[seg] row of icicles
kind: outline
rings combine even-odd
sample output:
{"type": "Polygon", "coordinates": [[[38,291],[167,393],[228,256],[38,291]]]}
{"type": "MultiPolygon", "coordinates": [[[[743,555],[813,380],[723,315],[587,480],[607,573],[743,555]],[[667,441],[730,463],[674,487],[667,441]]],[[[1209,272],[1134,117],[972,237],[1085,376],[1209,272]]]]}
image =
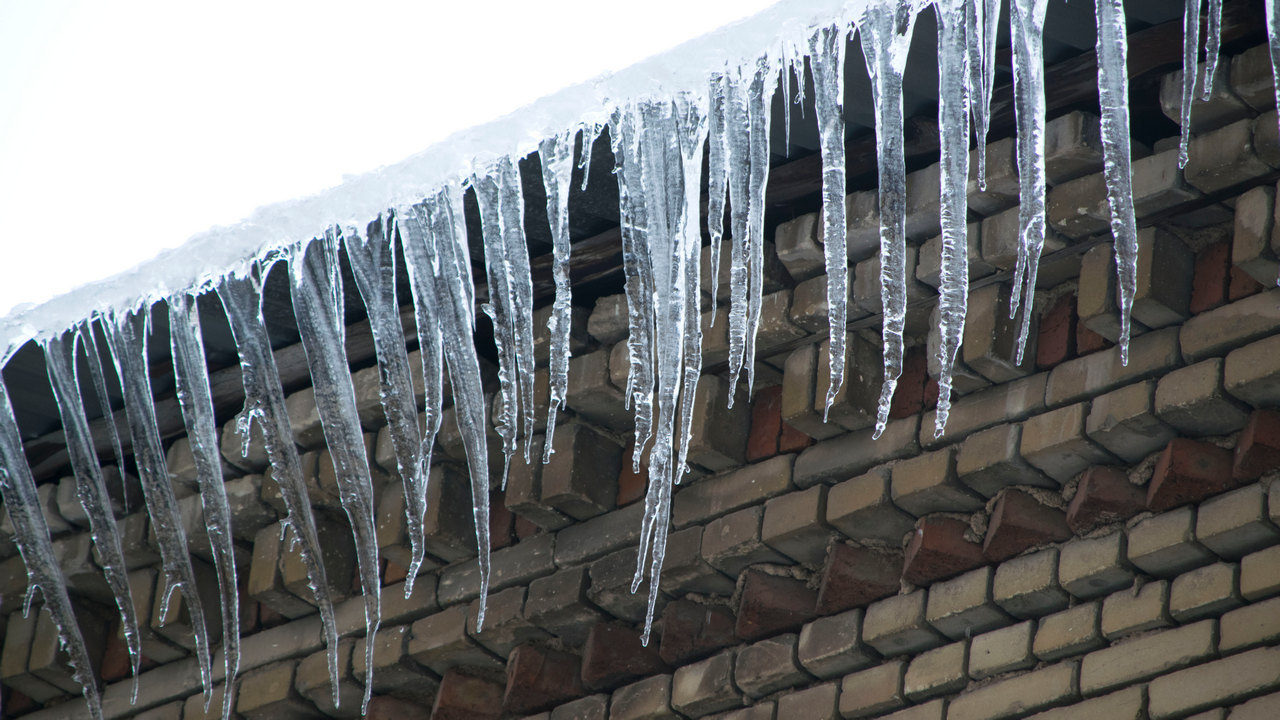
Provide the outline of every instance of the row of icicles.
{"type": "MultiPolygon", "coordinates": [[[[713,73],[706,91],[630,103],[613,110],[608,123],[619,190],[630,368],[626,396],[635,413],[635,470],[646,448],[649,479],[633,592],[650,577],[647,643],[667,538],[672,491],[685,471],[693,401],[701,369],[700,206],[703,155],[708,155],[708,230],[713,248],[720,248],[728,212],[730,378],[753,384],[755,337],[762,304],[765,191],[769,172],[770,109],[776,87],[811,72],[822,159],[822,218],[831,339],[828,408],[844,380],[847,275],[843,98],[845,42],[857,31],[873,88],[878,153],[884,374],[875,435],[883,431],[902,362],[905,308],[905,169],[902,96],[903,73],[917,13],[932,4],[938,19],[942,255],[938,435],[948,419],[952,367],[961,341],[967,302],[966,186],[972,128],[983,185],[1000,0],[884,0],[746,65],[713,73]]],[[[369,637],[380,627],[380,593],[370,477],[345,349],[340,253],[344,248],[370,319],[381,380],[381,398],[405,495],[412,559],[405,586],[408,595],[424,557],[423,521],[432,448],[440,426],[446,370],[469,465],[479,557],[482,626],[489,578],[488,464],[484,391],[474,342],[475,298],[460,187],[446,186],[420,204],[387,212],[361,233],[354,228],[332,229],[322,238],[286,249],[208,285],[166,297],[177,394],[195,462],[220,592],[224,643],[223,718],[229,718],[239,662],[236,568],[196,295],[211,288],[222,301],[240,356],[246,402],[237,427],[245,439],[257,422],[288,512],[284,524],[298,544],[322,620],[337,705],[337,629],[315,526],[261,309],[261,283],[274,261],[287,261],[294,309],[314,385],[317,408],[356,543],[369,637]],[[407,263],[422,362],[410,363],[397,302],[395,242],[407,263]],[[411,382],[416,371],[425,378],[425,430],[421,432],[411,382]]],[[[120,379],[134,458],[166,577],[165,600],[180,591],[191,616],[206,707],[215,681],[206,624],[156,421],[147,362],[150,309],[97,315],[42,343],[75,478],[101,564],[118,607],[137,685],[141,646],[120,538],[81,396],[82,379],[108,408],[108,381],[120,379]],[[104,371],[95,324],[103,332],[116,377],[104,371]],[[77,375],[82,352],[90,378],[77,375]]],[[[534,421],[533,294],[518,165],[509,156],[467,178],[479,203],[489,298],[482,308],[493,320],[501,393],[494,421],[504,449],[503,485],[514,454],[530,458],[534,421]]],[[[1045,231],[1044,82],[1042,35],[1048,0],[1011,0],[1010,21],[1021,201],[1019,250],[1009,317],[1023,312],[1017,360],[1023,355],[1045,231]]],[[[27,607],[39,587],[94,719],[103,718],[101,697],[52,545],[5,387],[0,383],[0,487],[29,576],[27,607]]],[[[1122,0],[1096,0],[1098,80],[1105,173],[1121,295],[1121,356],[1126,359],[1136,268],[1136,228],[1130,183],[1125,20],[1122,0]]],[[[564,407],[568,384],[570,311],[568,200],[577,143],[584,186],[592,143],[604,127],[589,124],[546,139],[538,147],[553,243],[555,298],[550,323],[550,402],[542,462],[549,460],[557,413],[564,407]]],[[[1200,0],[1186,0],[1181,161],[1185,164],[1189,112],[1196,89],[1200,0]]],[[[1222,2],[1210,0],[1204,92],[1207,97],[1217,55],[1222,2]]],[[[1275,0],[1265,0],[1273,69],[1280,63],[1275,0]]],[[[105,423],[120,467],[125,457],[113,423],[105,423]]],[[[720,257],[713,251],[708,278],[717,283],[720,257]]],[[[792,101],[784,97],[788,135],[792,101]]],[[[714,312],[716,287],[706,288],[714,312]]]]}

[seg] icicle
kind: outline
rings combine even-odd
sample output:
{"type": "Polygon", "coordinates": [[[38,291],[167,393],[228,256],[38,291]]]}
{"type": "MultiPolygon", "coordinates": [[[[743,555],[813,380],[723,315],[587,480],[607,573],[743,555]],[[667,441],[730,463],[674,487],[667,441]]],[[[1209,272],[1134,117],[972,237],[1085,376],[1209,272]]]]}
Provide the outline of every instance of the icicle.
{"type": "MultiPolygon", "coordinates": [[[[119,473],[122,479],[125,475],[124,453],[110,405],[110,398],[107,387],[104,370],[95,334],[91,322],[86,320],[77,326],[76,332],[85,349],[92,382],[100,409],[111,440],[119,473]]],[[[130,510],[126,505],[126,512],[130,510]]]]}
{"type": "MultiPolygon", "coordinates": [[[[388,422],[388,430],[405,494],[405,514],[412,555],[405,581],[405,597],[410,596],[424,556],[423,520],[426,506],[426,486],[430,464],[431,446],[421,442],[409,360],[397,296],[393,225],[383,217],[369,225],[367,237],[352,232],[344,237],[344,244],[354,277],[368,314],[379,366],[380,402],[388,422]]],[[[438,411],[433,407],[428,409],[438,425],[438,411]]],[[[437,348],[436,367],[439,362],[437,348]]]]}
{"type": "Polygon", "coordinates": [[[877,157],[879,170],[880,272],[883,310],[884,380],[878,406],[876,428],[872,437],[878,438],[886,426],[892,397],[902,371],[903,353],[903,333],[906,309],[905,260],[905,161],[903,133],[902,77],[914,27],[916,9],[909,3],[902,3],[893,8],[877,4],[867,10],[858,25],[864,57],[871,77],[876,118],[877,157]]]}
{"type": "Polygon", "coordinates": [[[1184,0],[1183,37],[1183,68],[1180,119],[1179,167],[1184,168],[1188,160],[1190,134],[1191,116],[1197,76],[1197,59],[1199,48],[1200,10],[1201,0],[1184,0]]]}
{"type": "Polygon", "coordinates": [[[147,363],[147,337],[150,327],[149,310],[144,308],[106,322],[108,341],[125,396],[125,405],[134,455],[148,512],[150,529],[155,534],[169,593],[180,589],[193,628],[206,708],[212,696],[211,654],[203,606],[198,592],[177,500],[174,494],[156,421],[154,403],[147,363]]]}
{"type": "Polygon", "coordinates": [[[1111,228],[1113,234],[1119,287],[1121,330],[1119,341],[1122,364],[1127,365],[1131,327],[1131,315],[1136,289],[1138,241],[1132,185],[1127,57],[1126,22],[1122,0],[1096,0],[1098,76],[1101,114],[1100,121],[1111,228]]]}
{"type": "Polygon", "coordinates": [[[815,102],[820,141],[822,166],[822,214],[830,341],[829,366],[829,385],[824,404],[824,423],[834,398],[844,384],[848,286],[847,231],[845,204],[846,189],[845,126],[843,114],[845,30],[839,26],[829,26],[818,30],[810,39],[810,65],[815,87],[815,102]]]}
{"type": "Polygon", "coordinates": [[[298,453],[293,440],[282,387],[261,311],[261,281],[250,271],[243,275],[231,274],[222,279],[217,289],[239,352],[246,406],[237,424],[237,429],[247,444],[252,422],[258,421],[272,469],[272,477],[278,485],[287,513],[285,524],[293,530],[293,536],[307,570],[309,584],[320,613],[327,650],[334,705],[338,705],[338,638],[331,595],[325,569],[320,560],[320,545],[298,453]]]}
{"type": "MultiPolygon", "coordinates": [[[[366,667],[362,713],[366,712],[372,689],[374,638],[380,626],[380,581],[378,551],[374,517],[373,488],[349,365],[346,358],[343,289],[339,263],[337,232],[330,230],[324,237],[307,243],[289,262],[293,307],[313,383],[316,406],[329,455],[333,465],[341,503],[353,532],[366,619],[366,667]]],[[[411,392],[412,385],[400,389],[411,392]]],[[[352,229],[346,235],[356,234],[352,229]]]]}
{"type": "Polygon", "coordinates": [[[725,220],[725,210],[728,176],[726,165],[729,153],[727,124],[728,76],[724,71],[711,74],[709,86],[708,141],[708,210],[707,225],[710,237],[709,254],[709,282],[711,327],[714,327],[717,308],[721,250],[725,220]]]}
{"type": "Polygon", "coordinates": [[[19,550],[28,573],[28,605],[37,587],[42,593],[45,606],[58,631],[61,647],[67,651],[74,678],[81,686],[88,711],[93,720],[104,720],[101,698],[83,636],[76,620],[60,565],[53,548],[49,530],[26,458],[5,382],[0,378],[0,494],[13,526],[13,539],[19,550]]]}
{"type": "Polygon", "coordinates": [[[942,248],[940,298],[939,390],[934,435],[940,438],[946,425],[951,404],[952,370],[962,340],[968,295],[967,179],[969,170],[968,135],[969,81],[972,76],[968,71],[967,64],[971,58],[966,49],[966,18],[964,0],[940,0],[936,7],[938,23],[940,159],[942,248]]]}
{"type": "Polygon", "coordinates": [[[1014,362],[1022,363],[1032,317],[1033,298],[1046,229],[1046,207],[1045,132],[1046,116],[1043,47],[1043,30],[1048,0],[1011,0],[1011,29],[1013,49],[1014,97],[1017,132],[1017,158],[1020,188],[1019,223],[1019,251],[1014,275],[1009,318],[1015,318],[1020,302],[1022,306],[1022,320],[1014,362]]]}
{"type": "Polygon", "coordinates": [[[471,338],[475,330],[474,296],[461,195],[447,186],[423,204],[398,211],[397,221],[404,248],[419,321],[419,337],[425,337],[422,328],[424,316],[436,330],[431,342],[440,344],[448,367],[458,424],[469,466],[480,575],[480,603],[476,630],[482,629],[485,616],[490,569],[489,506],[489,472],[485,433],[485,402],[479,364],[471,338]],[[449,343],[440,342],[440,337],[449,337],[449,343]]]}
{"type": "Polygon", "coordinates": [[[492,318],[499,359],[501,410],[497,418],[497,430],[504,443],[504,463],[502,483],[504,489],[512,455],[516,452],[522,417],[525,437],[525,460],[529,461],[534,420],[533,393],[534,367],[532,320],[532,282],[523,225],[523,202],[519,175],[514,162],[508,157],[503,157],[486,177],[472,177],[480,210],[490,301],[482,308],[492,318]]]}
{"type": "MultiPolygon", "coordinates": [[[[1271,66],[1273,71],[1273,85],[1275,89],[1276,106],[1280,109],[1280,4],[1275,0],[1264,0],[1264,8],[1266,31],[1267,33],[1271,66]]],[[[1280,277],[1277,277],[1277,285],[1280,285],[1280,277]]]]}
{"type": "Polygon", "coordinates": [[[232,536],[231,513],[224,486],[214,411],[200,321],[194,296],[185,293],[169,298],[170,335],[177,394],[196,468],[208,538],[218,579],[223,627],[224,662],[224,678],[222,720],[230,719],[240,658],[239,594],[237,588],[237,574],[232,536]]]}
{"type": "Polygon", "coordinates": [[[633,402],[635,417],[633,471],[639,473],[642,454],[652,435],[653,413],[655,320],[657,309],[654,305],[655,287],[650,262],[648,219],[640,184],[643,169],[638,165],[639,151],[635,112],[618,110],[610,118],[610,136],[615,160],[619,194],[621,235],[623,252],[624,288],[628,306],[628,334],[629,370],[625,399],[628,408],[633,402]]]}
{"type": "Polygon", "coordinates": [[[1219,59],[1221,36],[1222,0],[1208,0],[1207,7],[1208,11],[1205,44],[1205,69],[1203,79],[1202,100],[1207,101],[1211,98],[1213,87],[1213,80],[1219,59]]]}
{"type": "MultiPolygon", "coordinates": [[[[553,452],[553,442],[558,410],[564,407],[568,389],[568,373],[570,353],[570,330],[572,307],[572,291],[570,283],[569,266],[571,249],[568,216],[568,203],[573,163],[573,132],[567,132],[542,140],[539,150],[543,181],[546,192],[547,216],[553,239],[553,274],[556,292],[552,313],[548,328],[550,336],[549,363],[549,404],[542,462],[548,463],[553,452]]],[[[584,148],[588,140],[588,134],[584,129],[583,136],[584,148]]]]}
{"type": "Polygon", "coordinates": [[[76,370],[76,336],[68,333],[48,340],[44,345],[46,367],[63,427],[66,445],[74,473],[79,501],[89,520],[91,533],[106,578],[122,620],[122,627],[132,666],[135,698],[141,657],[139,629],[128,579],[121,539],[106,486],[101,472],[85,412],[76,370]]]}
{"type": "MultiPolygon", "coordinates": [[[[702,370],[702,340],[700,302],[701,290],[701,241],[700,214],[703,154],[708,137],[708,109],[706,102],[681,95],[676,101],[677,124],[684,194],[679,217],[679,261],[684,264],[684,287],[683,382],[680,391],[680,427],[678,435],[678,457],[673,469],[674,483],[679,484],[687,471],[687,456],[691,435],[697,386],[702,370]]],[[[658,561],[652,577],[658,577],[661,566],[658,561]]]]}
{"type": "Polygon", "coordinates": [[[978,165],[977,178],[979,189],[986,190],[987,185],[986,158],[986,142],[989,130],[991,98],[994,86],[996,46],[1000,8],[1000,0],[973,0],[964,3],[966,44],[968,49],[969,100],[976,141],[978,165]]]}
{"type": "Polygon", "coordinates": [[[593,148],[595,142],[603,130],[604,126],[595,122],[582,125],[582,147],[579,165],[582,177],[580,187],[581,192],[587,191],[589,179],[593,148]]]}
{"type": "MultiPolygon", "coordinates": [[[[729,144],[729,179],[733,249],[731,257],[731,304],[729,330],[729,352],[730,386],[736,386],[739,374],[745,366],[749,393],[753,388],[756,333],[762,308],[763,264],[763,229],[765,194],[769,170],[771,104],[775,87],[776,66],[768,54],[757,59],[749,82],[729,82],[728,140],[729,144]]],[[[732,408],[735,393],[729,392],[728,404],[732,408]]]]}

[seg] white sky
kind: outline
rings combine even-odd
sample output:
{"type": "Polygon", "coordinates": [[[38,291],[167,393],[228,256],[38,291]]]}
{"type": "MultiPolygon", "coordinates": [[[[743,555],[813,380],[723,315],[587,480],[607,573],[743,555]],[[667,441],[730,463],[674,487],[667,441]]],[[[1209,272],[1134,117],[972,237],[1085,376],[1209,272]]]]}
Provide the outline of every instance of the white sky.
{"type": "Polygon", "coordinates": [[[771,5],[775,0],[646,0],[642,3],[583,0],[404,2],[225,2],[211,3],[63,0],[0,0],[0,318],[20,304],[41,302],[88,282],[117,274],[211,226],[234,223],[259,206],[317,192],[353,175],[403,159],[457,131],[498,117],[556,90],[623,67],[771,5]]]}

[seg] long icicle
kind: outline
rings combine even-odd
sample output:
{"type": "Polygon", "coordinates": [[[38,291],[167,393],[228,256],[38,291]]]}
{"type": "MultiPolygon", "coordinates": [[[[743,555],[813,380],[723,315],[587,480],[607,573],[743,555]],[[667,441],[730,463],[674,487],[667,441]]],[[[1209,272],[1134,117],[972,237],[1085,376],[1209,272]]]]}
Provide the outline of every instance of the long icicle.
{"type": "MultiPolygon", "coordinates": [[[[754,389],[756,339],[763,305],[764,225],[765,202],[770,166],[770,152],[772,103],[777,84],[778,66],[774,58],[767,54],[757,59],[752,80],[748,87],[749,153],[750,163],[748,181],[747,238],[750,277],[746,328],[741,363],[746,367],[748,396],[754,389]]],[[[736,393],[728,393],[728,405],[732,407],[736,393]]]]}
{"type": "Polygon", "coordinates": [[[291,528],[308,575],[308,581],[321,617],[328,658],[333,704],[339,704],[338,639],[332,598],[324,565],[320,561],[320,546],[313,513],[307,492],[297,448],[293,440],[282,387],[261,309],[261,279],[252,269],[241,274],[233,273],[223,278],[217,288],[239,353],[246,404],[237,423],[237,429],[247,448],[252,422],[258,421],[272,469],[272,477],[279,487],[287,513],[285,524],[291,528]]]}
{"type": "Polygon", "coordinates": [[[1122,0],[1096,0],[1098,77],[1101,114],[1100,123],[1111,230],[1114,238],[1119,292],[1121,329],[1119,341],[1122,364],[1127,365],[1131,327],[1131,314],[1136,291],[1138,242],[1132,184],[1126,27],[1126,20],[1122,0]]]}
{"type": "Polygon", "coordinates": [[[230,506],[225,491],[215,418],[200,320],[195,297],[184,292],[168,299],[170,336],[177,395],[196,468],[208,538],[218,580],[223,628],[224,674],[222,720],[230,720],[240,660],[239,594],[237,590],[237,574],[232,535],[230,506]]]}
{"type": "Polygon", "coordinates": [[[35,483],[28,465],[7,388],[0,377],[0,495],[14,528],[13,539],[22,557],[28,574],[27,605],[37,588],[42,592],[44,603],[57,629],[61,646],[68,653],[74,679],[81,685],[83,697],[92,720],[104,720],[102,701],[84,639],[74,613],[63,573],[52,545],[48,524],[43,514],[35,483]]]}
{"type": "Polygon", "coordinates": [[[824,406],[824,421],[837,394],[843,385],[845,372],[848,285],[846,201],[845,125],[843,111],[844,76],[844,54],[847,32],[842,26],[834,25],[819,29],[810,39],[810,65],[814,80],[816,115],[818,125],[822,166],[822,211],[824,255],[827,280],[827,296],[830,340],[829,383],[824,406]]]}
{"type": "MultiPolygon", "coordinates": [[[[971,58],[966,49],[967,28],[964,18],[964,0],[939,0],[937,5],[939,74],[939,101],[938,116],[940,135],[942,256],[940,266],[939,308],[940,326],[938,397],[934,435],[940,438],[946,425],[951,405],[952,371],[962,341],[968,296],[967,183],[969,169],[969,109],[972,105],[969,84],[973,74],[966,71],[971,58]]],[[[980,135],[979,148],[985,142],[980,135]]]]}
{"type": "MultiPolygon", "coordinates": [[[[323,238],[310,241],[289,260],[293,307],[313,383],[315,402],[327,448],[334,469],[341,504],[348,518],[355,541],[357,568],[361,581],[366,623],[366,669],[361,713],[366,713],[372,690],[374,641],[381,622],[379,559],[374,517],[373,488],[349,365],[346,358],[343,289],[339,263],[338,234],[331,229],[323,238]]],[[[347,230],[344,235],[353,236],[355,230],[347,230]]]]}
{"type": "Polygon", "coordinates": [[[74,473],[79,502],[89,520],[91,533],[107,583],[113,595],[122,623],[122,629],[130,657],[133,679],[133,696],[136,696],[141,657],[141,647],[138,623],[131,592],[121,539],[108,492],[98,461],[85,411],[76,370],[76,334],[69,332],[44,342],[44,353],[48,375],[63,427],[66,445],[74,473]]]}
{"type": "Polygon", "coordinates": [[[1048,0],[1011,0],[1011,30],[1013,46],[1014,100],[1017,129],[1017,156],[1020,190],[1019,221],[1019,251],[1014,275],[1010,306],[1010,318],[1014,318],[1021,302],[1022,318],[1015,356],[1016,364],[1022,363],[1032,318],[1032,307],[1040,259],[1045,240],[1046,220],[1045,126],[1047,121],[1043,51],[1043,32],[1048,0]]]}
{"type": "Polygon", "coordinates": [[[1214,85],[1214,78],[1219,60],[1221,40],[1222,0],[1207,0],[1207,9],[1208,13],[1205,31],[1205,66],[1203,78],[1202,100],[1206,101],[1210,100],[1214,85]]]}
{"type": "MultiPolygon", "coordinates": [[[[542,463],[549,463],[553,451],[553,441],[558,411],[564,407],[567,398],[572,314],[572,290],[569,275],[571,247],[569,231],[568,204],[573,165],[574,132],[568,131],[541,141],[539,149],[543,181],[546,192],[547,215],[553,241],[553,275],[555,286],[555,297],[548,329],[550,337],[549,360],[549,402],[542,463]]],[[[590,141],[589,134],[584,128],[582,135],[584,149],[590,141]]]]}
{"type": "Polygon", "coordinates": [[[93,386],[97,397],[98,404],[105,422],[115,455],[118,470],[122,479],[125,475],[124,455],[118,431],[110,406],[110,398],[107,387],[105,374],[99,349],[92,323],[84,320],[77,327],[78,338],[84,345],[93,386]]]}
{"type": "Polygon", "coordinates": [[[1180,136],[1178,164],[1180,168],[1184,168],[1188,160],[1191,119],[1197,76],[1197,58],[1199,49],[1200,12],[1201,0],[1184,0],[1183,33],[1183,69],[1180,114],[1180,136]]]}
{"type": "Polygon", "coordinates": [[[977,152],[977,182],[980,190],[985,190],[987,185],[986,146],[990,123],[990,108],[995,76],[996,47],[1001,0],[971,0],[963,4],[966,41],[968,50],[969,100],[977,152]]]}
{"type": "Polygon", "coordinates": [[[709,252],[709,284],[707,290],[710,295],[710,322],[714,326],[717,308],[721,252],[724,231],[728,176],[726,166],[729,154],[727,128],[728,77],[723,70],[712,73],[709,84],[708,143],[708,207],[707,226],[710,239],[709,252]]]}
{"type": "Polygon", "coordinates": [[[166,618],[173,590],[181,590],[193,629],[206,709],[212,697],[211,653],[203,605],[198,591],[178,504],[168,472],[165,455],[157,426],[152,389],[147,364],[147,349],[150,320],[149,309],[144,308],[112,319],[106,323],[109,344],[124,393],[133,451],[148,513],[150,527],[156,536],[166,581],[161,616],[166,618]]]}
{"type": "MultiPolygon", "coordinates": [[[[427,483],[431,457],[431,444],[422,442],[419,431],[410,365],[397,295],[393,221],[383,218],[369,224],[366,236],[353,233],[344,236],[344,244],[355,281],[368,313],[379,369],[379,395],[405,495],[405,513],[411,549],[411,558],[405,581],[405,598],[411,597],[415,580],[424,558],[424,529],[427,483]]],[[[439,397],[439,349],[420,337],[420,353],[424,358],[432,353],[437,376],[433,397],[439,397]]],[[[438,402],[427,402],[427,425],[439,425],[438,402]]]]}
{"type": "Polygon", "coordinates": [[[878,439],[887,424],[891,401],[902,370],[904,348],[903,337],[906,309],[905,262],[906,247],[905,164],[902,91],[903,75],[915,22],[915,9],[912,4],[904,2],[893,8],[877,4],[869,7],[858,24],[863,52],[871,78],[875,111],[879,182],[880,244],[880,272],[883,313],[884,380],[877,409],[877,422],[873,437],[878,439]]]}

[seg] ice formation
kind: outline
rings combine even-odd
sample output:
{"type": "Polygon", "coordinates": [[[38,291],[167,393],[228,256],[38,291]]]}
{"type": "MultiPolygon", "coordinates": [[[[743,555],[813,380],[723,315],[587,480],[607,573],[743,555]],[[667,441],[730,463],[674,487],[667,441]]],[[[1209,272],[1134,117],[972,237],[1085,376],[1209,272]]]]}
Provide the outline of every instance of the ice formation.
{"type": "MultiPolygon", "coordinates": [[[[380,608],[372,481],[346,353],[340,248],[344,248],[373,333],[381,402],[402,487],[412,557],[405,594],[426,557],[423,529],[434,443],[450,412],[465,453],[473,504],[482,627],[490,577],[488,407],[475,342],[477,294],[462,198],[473,191],[481,219],[470,240],[484,252],[485,310],[493,320],[499,380],[493,420],[504,451],[503,481],[522,440],[528,461],[535,422],[534,299],[520,163],[538,152],[552,247],[553,302],[549,322],[549,405],[542,462],[548,462],[570,384],[570,194],[575,166],[588,183],[592,146],[606,127],[614,155],[628,330],[626,402],[635,415],[633,468],[647,461],[649,477],[633,591],[649,580],[648,641],[676,486],[685,474],[702,358],[702,313],[715,318],[722,246],[727,244],[729,377],[753,385],[756,333],[762,313],[765,188],[769,181],[773,95],[782,87],[783,139],[791,139],[792,76],[805,94],[805,59],[812,79],[822,174],[820,241],[826,267],[830,349],[827,407],[844,383],[848,285],[844,77],[848,41],[857,36],[871,82],[878,164],[883,371],[875,435],[883,432],[902,363],[906,299],[906,173],[903,128],[903,75],[918,13],[938,13],[941,246],[937,434],[944,430],[950,405],[951,369],[961,346],[968,292],[967,200],[971,141],[977,143],[975,185],[985,187],[1000,0],[797,0],[764,12],[757,20],[605,81],[562,92],[505,123],[451,140],[445,149],[352,181],[348,187],[294,204],[191,245],[192,260],[86,310],[80,295],[1,321],[3,362],[31,338],[43,346],[78,488],[137,668],[138,640],[120,544],[76,372],[82,348],[97,406],[109,413],[109,382],[120,378],[134,456],[163,558],[166,598],[179,589],[192,619],[206,699],[212,689],[211,653],[177,505],[165,466],[146,361],[151,305],[166,299],[177,392],[195,463],[222,599],[226,691],[231,693],[238,667],[235,567],[196,297],[212,289],[221,301],[239,352],[246,404],[237,424],[244,443],[263,442],[288,515],[282,523],[298,546],[321,619],[337,700],[337,629],[318,536],[261,307],[262,284],[274,261],[287,260],[294,311],[313,382],[318,413],[358,552],[368,636],[378,631],[380,608]],[[403,256],[415,323],[408,332],[397,286],[397,248],[403,256]],[[96,336],[104,330],[117,374],[105,373],[96,336]],[[704,187],[709,253],[703,288],[701,204],[704,187]],[[407,352],[416,337],[419,361],[407,352]]],[[[1020,195],[1018,252],[1009,313],[1022,313],[1016,360],[1022,361],[1046,227],[1044,28],[1048,0],[1010,0],[1010,34],[1020,195]]],[[[1102,146],[1122,308],[1121,356],[1126,358],[1138,242],[1131,186],[1125,22],[1123,0],[1095,0],[1102,146]]],[[[101,718],[100,698],[53,551],[5,386],[0,383],[0,486],[33,589],[40,589],[70,655],[92,716],[101,718]]],[[[1205,69],[1198,73],[1201,0],[1185,0],[1181,162],[1186,162],[1187,136],[1197,81],[1206,97],[1216,71],[1222,3],[1208,0],[1205,69]]],[[[1273,71],[1280,72],[1280,21],[1275,0],[1264,0],[1273,71]]],[[[125,464],[113,423],[106,423],[117,465],[125,464]]]]}

